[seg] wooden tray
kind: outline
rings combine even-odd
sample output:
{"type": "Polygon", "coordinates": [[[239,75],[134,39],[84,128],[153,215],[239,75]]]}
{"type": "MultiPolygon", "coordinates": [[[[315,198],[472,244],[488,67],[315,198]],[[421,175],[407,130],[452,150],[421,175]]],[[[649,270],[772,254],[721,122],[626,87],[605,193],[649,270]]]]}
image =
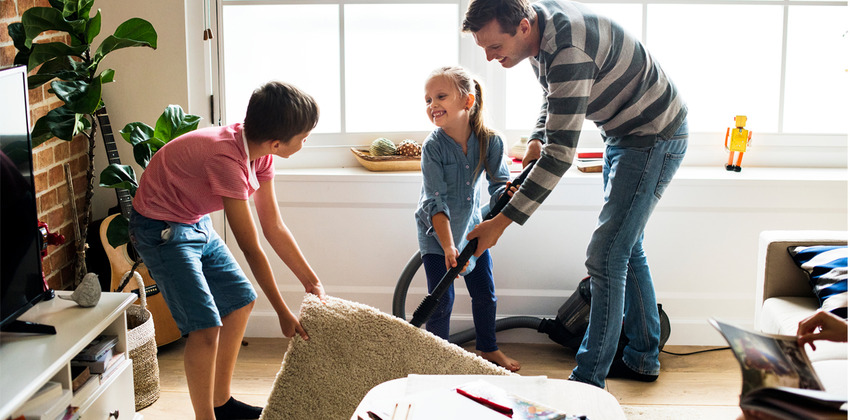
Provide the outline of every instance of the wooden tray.
{"type": "Polygon", "coordinates": [[[367,169],[371,171],[416,171],[421,170],[420,166],[421,156],[414,157],[402,156],[372,156],[369,151],[365,148],[352,147],[351,150],[359,163],[367,169]]]}

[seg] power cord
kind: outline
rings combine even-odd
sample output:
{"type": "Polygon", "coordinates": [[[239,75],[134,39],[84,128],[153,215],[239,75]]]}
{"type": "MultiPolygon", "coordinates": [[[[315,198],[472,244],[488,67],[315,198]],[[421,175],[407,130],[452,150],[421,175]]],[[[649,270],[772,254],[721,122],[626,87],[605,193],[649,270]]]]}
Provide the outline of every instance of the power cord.
{"type": "Polygon", "coordinates": [[[725,347],[706,349],[688,353],[676,353],[668,351],[662,350],[660,352],[664,353],[677,356],[688,356],[697,354],[718,351],[725,350],[729,350],[732,348],[728,346],[725,347]]]}

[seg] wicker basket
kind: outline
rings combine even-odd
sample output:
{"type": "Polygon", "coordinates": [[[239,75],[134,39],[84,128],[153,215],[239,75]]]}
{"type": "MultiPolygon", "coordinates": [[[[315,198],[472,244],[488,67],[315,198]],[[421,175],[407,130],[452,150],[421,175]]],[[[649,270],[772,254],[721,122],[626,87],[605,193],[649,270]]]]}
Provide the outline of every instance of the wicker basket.
{"type": "Polygon", "coordinates": [[[417,156],[413,157],[396,155],[392,156],[374,156],[369,153],[368,149],[363,149],[352,146],[351,150],[360,164],[370,171],[416,171],[420,170],[420,165],[421,157],[417,156]]]}
{"type": "MultiPolygon", "coordinates": [[[[139,272],[134,272],[133,276],[140,290],[140,305],[130,305],[126,313],[128,326],[127,337],[127,347],[129,356],[132,361],[134,382],[135,408],[138,411],[154,403],[160,397],[160,383],[155,332],[152,314],[146,307],[146,299],[144,282],[139,272]]],[[[127,279],[128,272],[122,282],[127,279]]]]}

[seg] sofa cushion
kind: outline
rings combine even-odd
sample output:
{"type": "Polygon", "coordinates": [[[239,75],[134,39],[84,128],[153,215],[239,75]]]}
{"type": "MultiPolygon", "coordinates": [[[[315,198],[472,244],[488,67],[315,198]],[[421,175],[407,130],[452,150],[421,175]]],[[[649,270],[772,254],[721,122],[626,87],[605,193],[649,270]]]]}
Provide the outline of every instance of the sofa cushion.
{"type": "MultiPolygon", "coordinates": [[[[819,378],[823,386],[825,391],[847,398],[848,394],[848,364],[846,359],[815,361],[812,362],[813,367],[819,378]]],[[[820,344],[817,348],[820,349],[820,344]]]]}
{"type": "Polygon", "coordinates": [[[847,277],[848,273],[847,246],[797,246],[787,248],[796,264],[808,274],[810,284],[814,293],[818,297],[821,308],[847,319],[847,277]]]}

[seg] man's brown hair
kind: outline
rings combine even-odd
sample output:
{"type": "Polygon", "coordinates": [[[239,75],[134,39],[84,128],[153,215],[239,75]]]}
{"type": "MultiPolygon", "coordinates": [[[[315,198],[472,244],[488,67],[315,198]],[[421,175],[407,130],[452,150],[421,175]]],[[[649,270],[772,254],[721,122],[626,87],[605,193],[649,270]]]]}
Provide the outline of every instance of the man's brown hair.
{"type": "Polygon", "coordinates": [[[477,32],[494,19],[499,23],[502,32],[512,36],[516,34],[516,30],[521,20],[525,18],[533,22],[536,15],[533,9],[527,0],[471,0],[462,25],[463,32],[477,32]]]}

